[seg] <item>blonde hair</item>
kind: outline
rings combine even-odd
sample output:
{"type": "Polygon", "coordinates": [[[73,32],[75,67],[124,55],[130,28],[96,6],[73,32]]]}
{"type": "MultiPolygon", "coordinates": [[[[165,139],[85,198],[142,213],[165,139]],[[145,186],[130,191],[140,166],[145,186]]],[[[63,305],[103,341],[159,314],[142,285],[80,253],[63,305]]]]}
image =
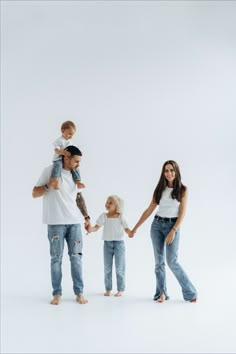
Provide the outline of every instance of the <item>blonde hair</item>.
{"type": "Polygon", "coordinates": [[[76,128],[75,124],[71,121],[67,121],[63,122],[61,126],[61,130],[72,128],[72,129],[76,130],[76,128]]]}
{"type": "Polygon", "coordinates": [[[116,206],[116,212],[120,214],[124,213],[123,212],[124,206],[124,202],[121,198],[116,195],[111,195],[109,196],[108,196],[107,200],[110,199],[112,199],[114,202],[116,206]]]}

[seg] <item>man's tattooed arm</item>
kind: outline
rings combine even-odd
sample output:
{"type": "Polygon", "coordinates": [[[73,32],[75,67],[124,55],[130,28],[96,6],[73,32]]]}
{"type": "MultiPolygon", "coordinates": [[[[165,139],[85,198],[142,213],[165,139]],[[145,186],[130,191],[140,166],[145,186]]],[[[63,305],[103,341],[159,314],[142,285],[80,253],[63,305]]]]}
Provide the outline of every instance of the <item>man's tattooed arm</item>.
{"type": "Polygon", "coordinates": [[[84,217],[85,218],[89,218],[87,210],[86,204],[81,192],[77,193],[76,201],[77,205],[80,210],[80,211],[84,217]]]}

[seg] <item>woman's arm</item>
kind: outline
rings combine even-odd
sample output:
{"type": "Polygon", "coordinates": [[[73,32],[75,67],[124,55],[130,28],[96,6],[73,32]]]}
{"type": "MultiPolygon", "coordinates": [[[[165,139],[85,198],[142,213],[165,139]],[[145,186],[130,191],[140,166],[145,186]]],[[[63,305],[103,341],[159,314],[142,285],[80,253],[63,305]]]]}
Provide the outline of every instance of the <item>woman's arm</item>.
{"type": "Polygon", "coordinates": [[[151,202],[146,210],[144,211],[139,220],[132,230],[131,231],[129,235],[129,237],[133,237],[134,235],[134,234],[137,230],[146,220],[152,213],[155,209],[157,205],[157,204],[152,198],[151,202]]]}
{"type": "Polygon", "coordinates": [[[183,196],[182,197],[179,208],[179,213],[178,218],[176,221],[176,222],[170,231],[166,238],[166,244],[169,245],[173,242],[175,235],[175,234],[179,227],[182,222],[183,219],[186,211],[187,199],[187,188],[183,196]]]}
{"type": "Polygon", "coordinates": [[[183,220],[186,212],[187,203],[187,199],[188,193],[187,189],[186,189],[183,196],[182,197],[179,208],[179,212],[178,219],[176,221],[175,226],[174,224],[173,228],[175,232],[179,227],[183,220]]]}

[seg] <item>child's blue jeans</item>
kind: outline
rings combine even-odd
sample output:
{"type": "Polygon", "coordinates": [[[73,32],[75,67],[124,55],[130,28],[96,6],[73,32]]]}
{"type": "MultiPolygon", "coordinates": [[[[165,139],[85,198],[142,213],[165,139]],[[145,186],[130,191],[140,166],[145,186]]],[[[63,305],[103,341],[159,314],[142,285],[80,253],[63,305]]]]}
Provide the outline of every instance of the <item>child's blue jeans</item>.
{"type": "MultiPolygon", "coordinates": [[[[57,178],[61,176],[61,171],[63,167],[63,163],[61,158],[53,162],[53,167],[51,175],[52,178],[57,178]]],[[[80,174],[79,169],[74,170],[76,171],[71,171],[74,181],[80,181],[81,179],[81,178],[80,174]]]]}

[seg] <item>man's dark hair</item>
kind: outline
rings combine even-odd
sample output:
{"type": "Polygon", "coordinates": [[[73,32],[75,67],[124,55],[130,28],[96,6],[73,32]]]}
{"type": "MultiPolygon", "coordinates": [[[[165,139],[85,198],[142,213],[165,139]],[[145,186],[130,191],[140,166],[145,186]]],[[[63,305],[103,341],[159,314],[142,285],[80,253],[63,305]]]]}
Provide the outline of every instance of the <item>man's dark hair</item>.
{"type": "Polygon", "coordinates": [[[77,155],[82,156],[82,153],[79,148],[78,148],[75,146],[71,145],[67,147],[63,150],[65,150],[71,153],[71,156],[77,155]]]}

